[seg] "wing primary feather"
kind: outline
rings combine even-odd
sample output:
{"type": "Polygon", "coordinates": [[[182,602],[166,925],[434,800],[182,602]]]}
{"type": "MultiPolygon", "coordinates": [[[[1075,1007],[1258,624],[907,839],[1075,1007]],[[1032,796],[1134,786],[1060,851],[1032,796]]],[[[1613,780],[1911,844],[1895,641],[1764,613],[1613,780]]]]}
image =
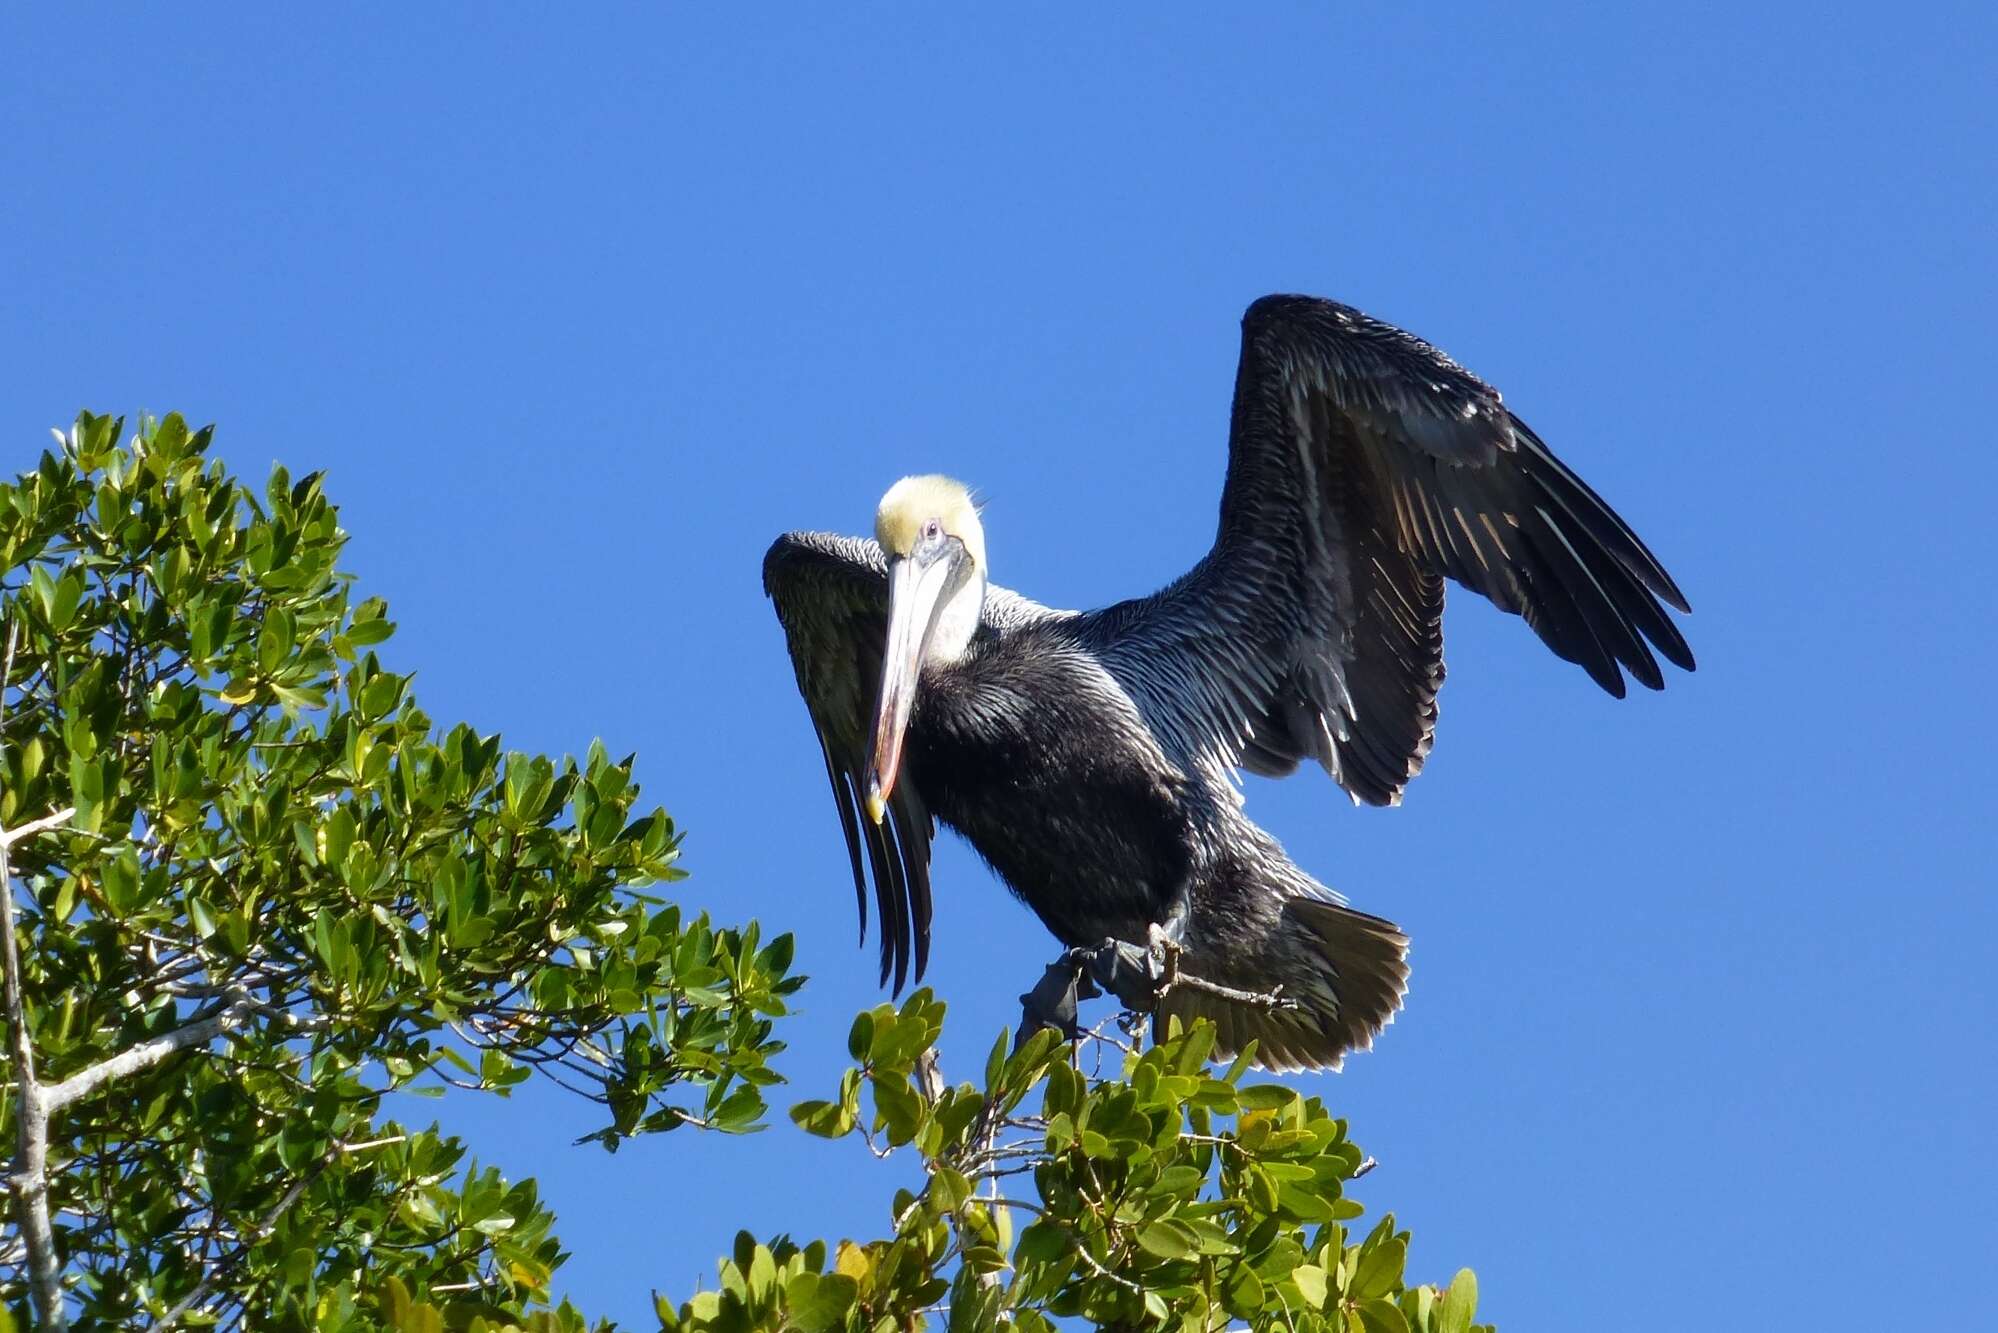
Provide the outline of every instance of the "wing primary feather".
{"type": "Polygon", "coordinates": [[[898,893],[895,874],[892,868],[894,852],[888,844],[882,828],[869,821],[862,825],[862,835],[873,877],[878,917],[880,967],[879,984],[886,986],[893,972],[896,959],[896,945],[900,934],[898,893]]]}
{"type": "Polygon", "coordinates": [[[905,888],[914,944],[913,979],[920,982],[927,968],[930,944],[932,902],[927,871],[927,855],[916,845],[921,835],[921,823],[928,817],[913,808],[915,802],[906,794],[909,788],[898,788],[893,824],[899,852],[898,861],[905,874],[905,888]]]}
{"type": "Polygon", "coordinates": [[[858,811],[848,781],[835,766],[822,734],[819,738],[821,751],[839,815],[854,881],[859,922],[859,942],[864,944],[868,920],[866,875],[863,866],[857,817],[858,811]]]}
{"type": "Polygon", "coordinates": [[[1620,699],[1627,691],[1615,661],[1564,584],[1549,565],[1543,546],[1531,530],[1523,525],[1516,562],[1524,575],[1528,622],[1556,654],[1583,667],[1602,689],[1620,699]]]}
{"type": "Polygon", "coordinates": [[[915,950],[912,978],[919,982],[925,973],[929,954],[932,901],[928,871],[930,838],[934,827],[915,780],[898,783],[892,805],[894,828],[906,885],[907,901],[913,931],[915,950]]]}
{"type": "Polygon", "coordinates": [[[1537,483],[1600,543],[1628,567],[1652,592],[1683,613],[1691,613],[1686,597],[1644,542],[1581,477],[1568,468],[1516,415],[1512,419],[1516,433],[1528,446],[1527,452],[1534,465],[1529,470],[1537,483]]]}
{"type": "Polygon", "coordinates": [[[1696,670],[1696,662],[1684,638],[1651,592],[1624,562],[1591,541],[1581,541],[1576,548],[1599,583],[1610,591],[1613,599],[1626,616],[1670,662],[1687,671],[1696,670]]]}
{"type": "Polygon", "coordinates": [[[893,979],[891,994],[899,995],[906,982],[912,951],[910,909],[911,901],[902,851],[890,820],[876,829],[884,845],[889,872],[888,899],[894,908],[892,941],[893,979]]]}
{"type": "Polygon", "coordinates": [[[1630,623],[1617,599],[1601,584],[1554,517],[1543,507],[1536,506],[1536,510],[1566,560],[1571,577],[1564,581],[1600,641],[1642,683],[1655,690],[1663,689],[1663,678],[1655,659],[1641,637],[1630,623]]]}

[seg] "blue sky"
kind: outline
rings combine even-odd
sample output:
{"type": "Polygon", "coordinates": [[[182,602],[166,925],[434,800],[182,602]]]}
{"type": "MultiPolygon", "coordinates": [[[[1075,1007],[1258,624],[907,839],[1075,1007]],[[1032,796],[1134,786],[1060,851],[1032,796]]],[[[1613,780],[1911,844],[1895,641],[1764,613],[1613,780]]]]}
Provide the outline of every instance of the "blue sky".
{"type": "MultiPolygon", "coordinates": [[[[905,471],[947,470],[984,493],[994,578],[1051,604],[1088,606],[1150,589],[1189,565],[1212,537],[1240,309],[1268,290],[1334,295],[1423,334],[1482,375],[1641,531],[1689,593],[1699,673],[1618,704],[1485,605],[1454,597],[1438,748],[1400,811],[1353,810],[1324,778],[1251,783],[1251,810],[1305,867],[1414,935],[1411,1000],[1375,1052],[1314,1083],[1383,1164],[1358,1193],[1415,1229],[1414,1272],[1478,1268],[1488,1315],[1515,1329],[1637,1328],[1954,1326],[1998,1239],[1991,750],[1990,435],[1998,32],[1985,6],[1422,7],[1010,8],[1003,20],[870,5],[749,18],[609,4],[585,8],[13,9],[0,22],[0,435],[20,468],[77,409],[178,411],[220,424],[218,451],[243,471],[328,469],[365,592],[390,598],[425,707],[540,749],[638,751],[645,785],[688,829],[689,902],[801,933],[805,1013],[789,1027],[794,1096],[825,1095],[852,1011],[876,1001],[871,953],[855,950],[843,848],[757,562],[785,527],[865,531],[880,491],[905,471]]],[[[780,1127],[746,1142],[665,1136],[611,1158],[565,1144],[591,1122],[556,1096],[441,1104],[486,1159],[542,1180],[575,1255],[564,1280],[587,1308],[645,1325],[651,1286],[685,1296],[735,1233],[878,1234],[902,1170],[780,1127]]],[[[959,844],[940,843],[934,982],[953,1007],[950,1062],[967,1071],[1051,952],[1050,940],[959,844]]]]}

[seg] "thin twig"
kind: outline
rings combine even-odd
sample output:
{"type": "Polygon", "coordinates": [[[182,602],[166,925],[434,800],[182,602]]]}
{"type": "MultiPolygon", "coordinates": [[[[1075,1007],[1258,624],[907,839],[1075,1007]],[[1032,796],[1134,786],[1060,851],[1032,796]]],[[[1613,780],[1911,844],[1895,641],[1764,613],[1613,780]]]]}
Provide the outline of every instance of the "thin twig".
{"type": "Polygon", "coordinates": [[[356,1143],[338,1145],[338,1151],[344,1154],[350,1154],[377,1147],[400,1144],[407,1141],[407,1136],[403,1134],[396,1134],[356,1143]]]}
{"type": "Polygon", "coordinates": [[[1252,1007],[1277,1010],[1290,1010],[1302,1007],[1298,1001],[1282,995],[1280,987],[1263,992],[1243,990],[1207,980],[1193,974],[1181,973],[1173,984],[1206,993],[1231,1002],[1252,1007]]]}
{"type": "Polygon", "coordinates": [[[1123,1011],[1116,1014],[1109,1015],[1084,1034],[1084,1040],[1091,1041],[1112,1047],[1128,1055],[1135,1055],[1139,1053],[1137,1046],[1120,1040],[1108,1033],[1105,1029],[1129,1015],[1130,1011],[1123,1011]]]}
{"type": "Polygon", "coordinates": [[[1064,1224],[1063,1230],[1067,1231],[1075,1252],[1095,1274],[1135,1293],[1142,1294],[1144,1290],[1139,1284],[1110,1270],[1092,1255],[1082,1237],[1064,1224]]]}
{"type": "Polygon", "coordinates": [[[1161,979],[1155,990],[1155,1001],[1162,1001],[1171,990],[1181,986],[1215,996],[1229,1002],[1265,1009],[1298,1009],[1300,1003],[1283,996],[1281,984],[1265,992],[1250,991],[1227,986],[1184,971],[1181,967],[1182,949],[1173,941],[1165,937],[1159,927],[1154,926],[1151,944],[1154,956],[1161,963],[1161,979]]]}
{"type": "Polygon", "coordinates": [[[184,1316],[212,1293],[220,1283],[243,1259],[252,1247],[272,1234],[278,1221],[339,1154],[342,1145],[337,1144],[321,1155],[312,1168],[295,1180],[278,1202],[239,1244],[235,1252],[225,1260],[217,1262],[197,1285],[153,1326],[154,1333],[162,1333],[175,1327],[184,1316]]]}

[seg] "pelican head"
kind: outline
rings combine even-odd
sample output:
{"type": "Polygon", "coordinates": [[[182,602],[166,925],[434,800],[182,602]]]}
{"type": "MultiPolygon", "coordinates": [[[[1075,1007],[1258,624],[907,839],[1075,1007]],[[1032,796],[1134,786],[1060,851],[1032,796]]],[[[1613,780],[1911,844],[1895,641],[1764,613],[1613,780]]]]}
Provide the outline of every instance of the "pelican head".
{"type": "Polygon", "coordinates": [[[949,477],[927,475],[902,478],[885,493],[876,515],[876,535],[889,563],[890,610],[881,685],[865,782],[868,816],[879,825],[896,780],[903,738],[924,664],[956,661],[966,653],[979,622],[986,582],[984,533],[968,488],[949,477]]]}

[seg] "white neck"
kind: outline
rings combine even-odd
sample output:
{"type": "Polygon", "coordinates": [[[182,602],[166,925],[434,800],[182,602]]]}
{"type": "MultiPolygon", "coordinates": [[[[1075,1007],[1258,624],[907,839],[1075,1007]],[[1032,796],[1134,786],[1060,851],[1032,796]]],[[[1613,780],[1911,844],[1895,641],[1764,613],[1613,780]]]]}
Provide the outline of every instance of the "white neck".
{"type": "Polygon", "coordinates": [[[930,641],[929,660],[936,662],[956,662],[963,658],[979,625],[986,585],[982,570],[977,570],[945,604],[937,619],[935,631],[930,641]]]}

